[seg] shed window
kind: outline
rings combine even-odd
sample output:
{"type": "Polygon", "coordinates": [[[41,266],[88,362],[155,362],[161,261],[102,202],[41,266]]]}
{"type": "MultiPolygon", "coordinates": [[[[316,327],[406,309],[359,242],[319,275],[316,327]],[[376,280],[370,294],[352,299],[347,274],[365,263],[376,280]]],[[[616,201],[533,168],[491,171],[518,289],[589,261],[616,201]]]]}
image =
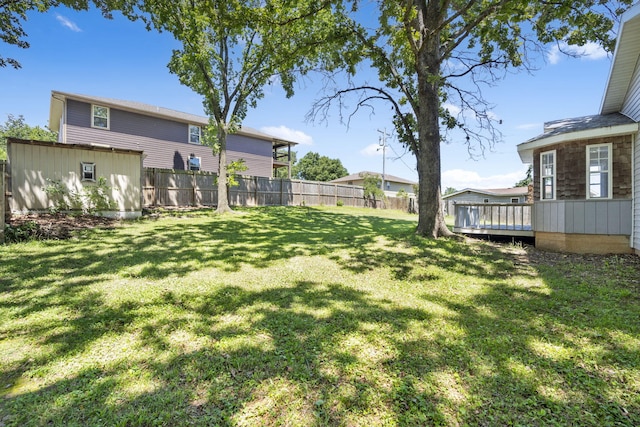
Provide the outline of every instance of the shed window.
{"type": "Polygon", "coordinates": [[[483,201],[483,203],[489,203],[489,198],[484,198],[483,201]]]}
{"type": "Polygon", "coordinates": [[[541,200],[554,200],[556,196],[556,150],[552,151],[541,153],[541,200]]]}
{"type": "Polygon", "coordinates": [[[192,171],[199,171],[201,168],[201,158],[199,157],[193,157],[193,156],[188,158],[188,169],[192,171]]]}
{"type": "Polygon", "coordinates": [[[606,199],[611,197],[611,171],[612,167],[611,144],[603,144],[601,145],[591,145],[586,147],[587,153],[587,198],[599,198],[606,199]]]}
{"type": "Polygon", "coordinates": [[[95,182],[96,180],[96,167],[95,163],[81,162],[81,181],[91,181],[95,182]]]}
{"type": "Polygon", "coordinates": [[[201,144],[201,130],[200,126],[194,125],[189,125],[189,143],[196,144],[201,144]]]}
{"type": "Polygon", "coordinates": [[[95,128],[109,129],[109,120],[110,112],[108,107],[101,106],[97,105],[92,105],[92,122],[91,126],[95,128]]]}
{"type": "Polygon", "coordinates": [[[519,198],[511,198],[511,203],[515,204],[519,203],[519,198]]]}

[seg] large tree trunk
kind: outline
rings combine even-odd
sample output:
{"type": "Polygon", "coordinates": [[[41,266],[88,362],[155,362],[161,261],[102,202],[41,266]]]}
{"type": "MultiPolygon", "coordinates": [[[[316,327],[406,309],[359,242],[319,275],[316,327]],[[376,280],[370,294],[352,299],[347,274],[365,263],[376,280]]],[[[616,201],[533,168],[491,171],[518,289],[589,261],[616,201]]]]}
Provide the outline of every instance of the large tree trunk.
{"type": "Polygon", "coordinates": [[[451,231],[445,226],[441,196],[441,163],[439,118],[440,96],[439,92],[440,86],[439,76],[441,59],[439,55],[440,43],[439,34],[431,34],[426,36],[417,56],[418,101],[419,111],[416,111],[416,116],[418,128],[418,136],[417,167],[419,179],[419,190],[418,199],[419,217],[416,233],[424,237],[433,238],[452,235],[451,231]]]}
{"type": "Polygon", "coordinates": [[[227,172],[226,151],[226,144],[227,132],[223,125],[218,125],[218,140],[220,147],[218,155],[219,159],[218,172],[218,196],[216,213],[223,213],[232,212],[228,200],[227,186],[228,182],[227,172]]]}

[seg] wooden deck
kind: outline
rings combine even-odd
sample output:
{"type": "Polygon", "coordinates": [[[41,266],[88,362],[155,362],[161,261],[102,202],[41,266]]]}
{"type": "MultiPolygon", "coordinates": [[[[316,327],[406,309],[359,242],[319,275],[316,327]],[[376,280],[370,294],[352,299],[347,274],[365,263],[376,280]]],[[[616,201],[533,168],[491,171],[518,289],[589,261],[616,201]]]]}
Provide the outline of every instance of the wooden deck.
{"type": "Polygon", "coordinates": [[[532,216],[532,204],[472,204],[460,203],[455,205],[455,215],[454,232],[468,234],[476,234],[509,236],[534,236],[532,216]]]}

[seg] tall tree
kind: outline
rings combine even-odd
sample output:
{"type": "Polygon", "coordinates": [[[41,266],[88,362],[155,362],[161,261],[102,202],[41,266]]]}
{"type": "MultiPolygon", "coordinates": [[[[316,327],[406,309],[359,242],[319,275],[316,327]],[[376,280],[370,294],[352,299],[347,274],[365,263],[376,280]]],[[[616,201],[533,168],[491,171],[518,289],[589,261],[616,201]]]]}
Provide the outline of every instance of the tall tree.
{"type": "MultiPolygon", "coordinates": [[[[76,10],[87,10],[90,4],[89,0],[0,0],[0,41],[10,45],[25,49],[29,47],[29,43],[26,39],[27,35],[22,26],[22,22],[27,19],[27,13],[31,11],[45,12],[51,8],[63,5],[76,10]]],[[[116,9],[122,10],[125,14],[129,10],[128,3],[124,0],[93,0],[92,3],[101,10],[105,17],[111,18],[110,11],[116,9]]],[[[0,68],[8,66],[18,69],[22,66],[19,61],[13,58],[0,55],[0,68]]]]}
{"type": "Polygon", "coordinates": [[[169,64],[170,71],[178,76],[181,82],[203,96],[203,103],[211,122],[203,139],[219,155],[217,213],[230,211],[226,193],[227,181],[226,147],[227,135],[238,130],[249,109],[255,107],[264,94],[263,88],[274,81],[280,81],[288,96],[293,95],[293,86],[297,73],[304,73],[320,60],[327,68],[332,68],[336,58],[331,42],[337,40],[335,20],[345,15],[333,12],[342,6],[311,0],[290,1],[286,0],[171,0],[139,1],[138,6],[147,24],[161,31],[169,31],[182,46],[174,51],[169,64]]]}
{"type": "Polygon", "coordinates": [[[31,126],[26,123],[25,119],[21,114],[17,117],[9,114],[4,124],[0,124],[0,160],[6,159],[7,138],[11,137],[20,139],[44,141],[56,141],[58,136],[57,132],[52,131],[47,128],[43,128],[39,126],[31,126]]]}
{"type": "Polygon", "coordinates": [[[328,181],[346,176],[348,175],[348,171],[342,164],[341,159],[332,159],[326,156],[322,156],[314,152],[309,152],[299,160],[299,162],[294,166],[293,173],[296,178],[313,181],[328,181]]]}
{"type": "Polygon", "coordinates": [[[373,29],[354,20],[351,27],[357,42],[353,47],[377,69],[380,84],[354,84],[319,100],[309,115],[314,119],[334,104],[345,105],[345,97],[355,92],[359,97],[355,108],[369,107],[377,99],[390,104],[394,113],[394,122],[399,138],[416,156],[419,181],[419,219],[416,232],[428,238],[451,234],[444,222],[441,199],[441,162],[440,145],[449,130],[457,129],[462,132],[467,143],[484,147],[499,137],[489,105],[482,96],[481,87],[483,83],[493,83],[511,69],[530,68],[535,53],[542,53],[549,44],[561,47],[597,42],[610,51],[614,44],[611,32],[615,18],[632,0],[613,2],[590,0],[531,1],[527,0],[415,0],[393,1],[379,0],[376,9],[371,8],[370,13],[378,12],[378,25],[373,29]],[[445,104],[455,104],[461,113],[454,114],[445,108],[445,104]]]}

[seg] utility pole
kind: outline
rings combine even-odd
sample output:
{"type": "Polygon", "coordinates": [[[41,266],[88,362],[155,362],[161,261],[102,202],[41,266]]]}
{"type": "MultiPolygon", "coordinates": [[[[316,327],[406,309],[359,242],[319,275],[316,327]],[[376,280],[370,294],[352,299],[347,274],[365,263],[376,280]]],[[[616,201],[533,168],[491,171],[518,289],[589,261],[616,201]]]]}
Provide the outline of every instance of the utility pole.
{"type": "Polygon", "coordinates": [[[389,136],[386,131],[386,127],[382,130],[378,129],[377,131],[382,134],[379,138],[379,145],[381,146],[383,158],[382,179],[382,190],[384,193],[385,189],[385,170],[386,148],[386,140],[387,136],[389,136]]]}

